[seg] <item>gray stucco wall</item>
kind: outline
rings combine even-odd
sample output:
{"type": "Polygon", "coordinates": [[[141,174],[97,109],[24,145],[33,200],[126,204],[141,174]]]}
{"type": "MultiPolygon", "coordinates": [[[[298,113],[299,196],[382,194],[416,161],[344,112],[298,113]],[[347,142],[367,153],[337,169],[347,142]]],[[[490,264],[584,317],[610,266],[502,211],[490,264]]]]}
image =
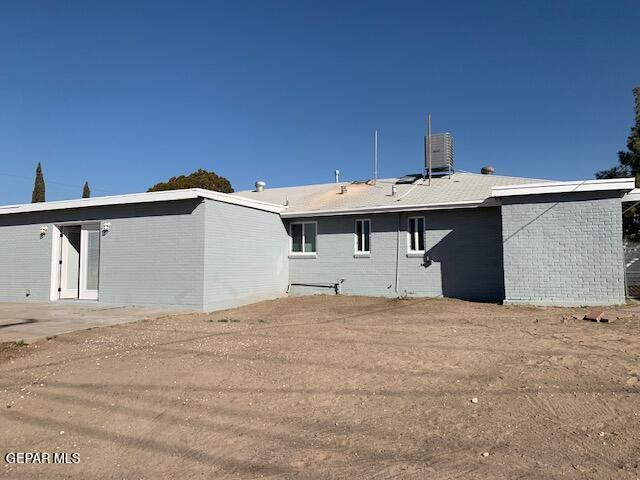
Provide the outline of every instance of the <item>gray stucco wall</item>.
{"type": "MultiPolygon", "coordinates": [[[[487,301],[501,301],[504,295],[501,240],[501,224],[499,208],[479,208],[417,212],[406,214],[384,214],[364,216],[341,216],[291,220],[318,221],[317,258],[290,258],[290,283],[297,284],[334,283],[343,277],[342,292],[348,294],[384,296],[396,296],[406,294],[418,296],[440,296],[487,301]],[[425,216],[425,256],[407,257],[407,224],[409,216],[425,216]],[[355,220],[359,218],[371,218],[371,254],[369,258],[354,258],[355,220]],[[399,281],[396,287],[396,266],[399,273],[399,281]]],[[[291,294],[332,293],[330,289],[307,286],[292,285],[291,294]]]]}
{"type": "Polygon", "coordinates": [[[204,206],[201,200],[178,201],[28,213],[0,216],[0,286],[0,301],[50,301],[52,239],[52,227],[55,223],[93,220],[111,222],[111,230],[101,236],[100,257],[99,301],[110,304],[128,304],[173,307],[177,306],[199,309],[203,308],[204,206]],[[39,234],[41,225],[49,225],[49,233],[41,239],[39,234]],[[27,288],[32,293],[26,297],[27,288]]]}
{"type": "Polygon", "coordinates": [[[504,198],[502,209],[505,290],[505,302],[512,303],[573,305],[595,305],[620,304],[625,302],[622,232],[621,199],[617,193],[583,194],[570,194],[504,198]]]}
{"type": "Polygon", "coordinates": [[[205,199],[205,232],[204,279],[204,306],[207,311],[233,307],[284,295],[287,289],[289,274],[288,247],[288,237],[280,216],[277,214],[205,199]]]}

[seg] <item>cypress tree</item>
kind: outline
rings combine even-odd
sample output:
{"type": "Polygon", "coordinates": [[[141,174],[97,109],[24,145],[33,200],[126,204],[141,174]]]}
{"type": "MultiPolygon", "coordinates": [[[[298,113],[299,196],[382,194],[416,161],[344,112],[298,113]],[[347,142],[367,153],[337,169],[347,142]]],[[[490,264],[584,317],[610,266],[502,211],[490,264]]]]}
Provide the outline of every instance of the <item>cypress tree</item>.
{"type": "Polygon", "coordinates": [[[32,203],[45,202],[45,184],[41,166],[40,162],[37,163],[36,173],[34,187],[32,194],[32,203]]]}
{"type": "Polygon", "coordinates": [[[82,198],[90,198],[90,189],[87,181],[84,185],[83,187],[82,198]]]}

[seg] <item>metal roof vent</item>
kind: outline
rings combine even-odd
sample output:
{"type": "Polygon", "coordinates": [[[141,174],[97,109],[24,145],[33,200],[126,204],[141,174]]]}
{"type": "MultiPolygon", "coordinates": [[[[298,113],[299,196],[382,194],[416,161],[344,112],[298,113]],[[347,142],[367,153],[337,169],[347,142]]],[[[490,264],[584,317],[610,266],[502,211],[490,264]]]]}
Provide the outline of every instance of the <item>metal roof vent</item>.
{"type": "Polygon", "coordinates": [[[480,173],[484,175],[493,175],[495,171],[494,167],[490,166],[484,166],[483,168],[482,166],[480,173]]]}
{"type": "Polygon", "coordinates": [[[258,192],[263,192],[266,187],[266,182],[264,181],[256,181],[255,184],[255,191],[258,192]]]}

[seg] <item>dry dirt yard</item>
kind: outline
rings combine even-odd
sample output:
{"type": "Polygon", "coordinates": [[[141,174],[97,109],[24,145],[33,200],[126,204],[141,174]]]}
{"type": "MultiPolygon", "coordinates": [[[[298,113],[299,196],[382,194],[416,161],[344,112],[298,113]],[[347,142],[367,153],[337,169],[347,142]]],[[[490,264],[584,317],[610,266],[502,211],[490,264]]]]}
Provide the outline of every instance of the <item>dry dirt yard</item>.
{"type": "Polygon", "coordinates": [[[360,478],[364,479],[525,478],[640,478],[640,305],[606,310],[612,324],[593,323],[570,318],[587,310],[503,306],[437,299],[394,300],[356,297],[318,296],[282,299],[217,313],[171,316],[67,334],[25,346],[5,345],[0,354],[0,424],[2,452],[78,452],[81,463],[62,465],[3,465],[0,475],[13,479],[83,479],[360,478]]]}

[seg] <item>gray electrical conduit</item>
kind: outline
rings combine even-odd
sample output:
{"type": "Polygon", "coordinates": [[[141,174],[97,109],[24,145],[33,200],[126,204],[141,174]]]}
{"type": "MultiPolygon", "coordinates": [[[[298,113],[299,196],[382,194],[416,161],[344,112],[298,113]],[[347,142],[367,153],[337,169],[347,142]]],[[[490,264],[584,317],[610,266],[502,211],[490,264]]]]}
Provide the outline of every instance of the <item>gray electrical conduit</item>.
{"type": "Polygon", "coordinates": [[[398,213],[398,226],[396,234],[397,234],[396,243],[396,260],[395,283],[395,291],[399,296],[399,280],[400,274],[399,270],[400,250],[400,236],[401,220],[402,216],[401,213],[398,213]]]}

